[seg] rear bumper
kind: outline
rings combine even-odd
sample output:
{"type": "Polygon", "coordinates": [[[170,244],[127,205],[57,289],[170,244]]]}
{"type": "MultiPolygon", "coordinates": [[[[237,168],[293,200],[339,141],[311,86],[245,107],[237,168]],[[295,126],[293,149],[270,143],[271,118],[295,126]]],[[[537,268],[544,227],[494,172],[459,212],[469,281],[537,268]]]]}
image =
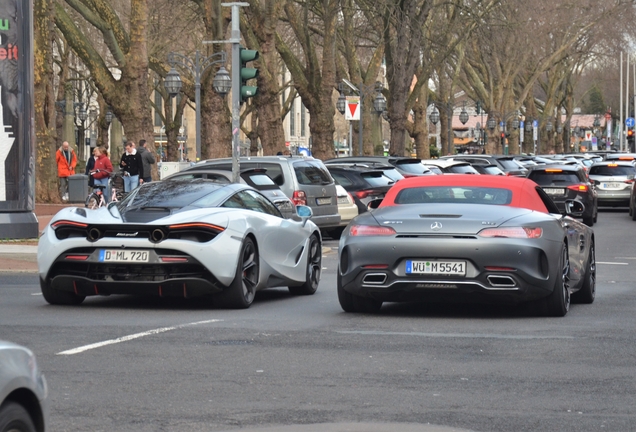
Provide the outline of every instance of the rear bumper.
{"type": "Polygon", "coordinates": [[[332,215],[315,215],[311,217],[311,221],[315,223],[320,229],[340,227],[341,218],[340,214],[334,214],[332,215]]]}

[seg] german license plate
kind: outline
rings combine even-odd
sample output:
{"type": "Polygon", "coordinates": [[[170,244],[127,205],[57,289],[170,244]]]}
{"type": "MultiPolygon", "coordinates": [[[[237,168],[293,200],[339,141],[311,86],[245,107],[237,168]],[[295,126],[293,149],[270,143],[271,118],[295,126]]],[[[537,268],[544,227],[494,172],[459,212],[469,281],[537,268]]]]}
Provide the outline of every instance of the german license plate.
{"type": "Polygon", "coordinates": [[[339,197],[338,200],[338,204],[348,204],[348,202],[349,202],[347,197],[339,197]]]}
{"type": "Polygon", "coordinates": [[[406,260],[406,274],[421,274],[444,275],[455,275],[464,276],[466,273],[466,261],[426,261],[406,260]]]}
{"type": "Polygon", "coordinates": [[[132,263],[147,262],[149,261],[149,252],[140,250],[100,250],[99,259],[100,262],[128,262],[132,263]]]}
{"type": "Polygon", "coordinates": [[[543,188],[544,192],[549,195],[563,195],[565,191],[563,188],[543,188]]]}
{"type": "Polygon", "coordinates": [[[317,198],[316,201],[317,205],[326,205],[331,204],[331,197],[323,197],[321,198],[317,198]]]}
{"type": "Polygon", "coordinates": [[[619,183],[603,183],[602,185],[603,189],[619,189],[621,186],[621,184],[619,183]]]}

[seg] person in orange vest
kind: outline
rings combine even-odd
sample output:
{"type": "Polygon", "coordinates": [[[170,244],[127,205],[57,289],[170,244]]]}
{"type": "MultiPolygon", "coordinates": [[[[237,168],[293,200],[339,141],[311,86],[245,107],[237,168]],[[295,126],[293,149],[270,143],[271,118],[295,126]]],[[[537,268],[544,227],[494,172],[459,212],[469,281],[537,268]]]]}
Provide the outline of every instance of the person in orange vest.
{"type": "Polygon", "coordinates": [[[77,158],[74,150],[70,147],[68,142],[64,141],[56,153],[56,160],[58,172],[60,198],[64,201],[68,201],[68,177],[75,174],[75,169],[77,162],[77,158]]]}

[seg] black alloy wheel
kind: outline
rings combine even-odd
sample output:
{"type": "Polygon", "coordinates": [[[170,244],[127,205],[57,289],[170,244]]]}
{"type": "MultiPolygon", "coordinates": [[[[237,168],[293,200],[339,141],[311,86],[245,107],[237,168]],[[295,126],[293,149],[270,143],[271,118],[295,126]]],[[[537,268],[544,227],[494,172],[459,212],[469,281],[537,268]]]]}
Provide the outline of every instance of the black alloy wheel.
{"type": "Polygon", "coordinates": [[[233,309],[244,309],[249,308],[255,298],[256,288],[259,276],[259,262],[258,251],[252,239],[248,237],[244,241],[240,251],[235,278],[229,288],[219,295],[224,306],[233,309]]]}
{"type": "Polygon", "coordinates": [[[316,234],[312,234],[309,240],[308,259],[305,275],[305,282],[301,285],[288,287],[291,294],[298,295],[313,295],[316,291],[320,282],[322,266],[322,247],[316,234]]]}
{"type": "Polygon", "coordinates": [[[584,280],[581,289],[572,295],[572,302],[587,304],[593,303],[595,299],[596,285],[596,272],[595,249],[595,243],[592,241],[590,248],[584,276],[584,280]]]}
{"type": "Polygon", "coordinates": [[[570,298],[569,285],[570,279],[569,275],[570,269],[570,265],[567,244],[563,243],[558,267],[560,270],[557,275],[552,293],[548,297],[544,299],[545,308],[548,316],[557,317],[562,317],[566,315],[569,310],[570,304],[570,298]]]}

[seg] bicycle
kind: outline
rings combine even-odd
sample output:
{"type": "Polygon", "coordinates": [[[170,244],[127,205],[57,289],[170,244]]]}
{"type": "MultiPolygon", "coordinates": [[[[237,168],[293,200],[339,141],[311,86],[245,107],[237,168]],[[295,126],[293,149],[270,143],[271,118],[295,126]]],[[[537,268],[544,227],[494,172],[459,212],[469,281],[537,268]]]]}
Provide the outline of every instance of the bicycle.
{"type": "MultiPolygon", "coordinates": [[[[96,209],[105,206],[107,203],[105,199],[104,190],[107,186],[105,185],[93,185],[93,192],[86,198],[85,207],[92,209],[96,209]]],[[[119,186],[118,177],[122,176],[118,173],[110,173],[109,186],[111,186],[111,202],[116,202],[122,200],[124,195],[122,191],[123,187],[123,181],[121,187],[119,186]]]]}

